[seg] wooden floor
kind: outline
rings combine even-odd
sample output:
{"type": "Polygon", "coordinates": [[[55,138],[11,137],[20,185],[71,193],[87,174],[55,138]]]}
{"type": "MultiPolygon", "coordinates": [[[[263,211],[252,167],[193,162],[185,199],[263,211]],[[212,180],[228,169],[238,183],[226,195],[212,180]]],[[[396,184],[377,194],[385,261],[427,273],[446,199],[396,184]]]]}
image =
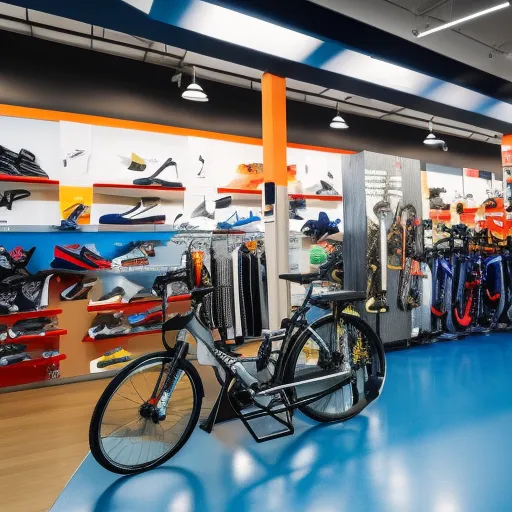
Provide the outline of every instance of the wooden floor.
{"type": "MultiPolygon", "coordinates": [[[[110,380],[102,379],[94,381],[62,385],[9,393],[0,394],[0,510],[8,512],[44,512],[48,511],[89,450],[88,437],[90,419],[96,402],[110,380]]],[[[214,403],[220,388],[210,367],[200,367],[195,363],[204,385],[205,395],[201,412],[201,418],[207,417],[214,403]]],[[[255,356],[258,349],[259,343],[248,343],[238,350],[245,356],[255,356]]],[[[192,357],[196,350],[192,347],[192,357]]]]}
{"type": "Polygon", "coordinates": [[[40,512],[49,510],[71,476],[88,452],[88,429],[93,407],[107,383],[107,379],[89,382],[71,384],[10,393],[0,395],[0,509],[10,512],[40,512]]]}

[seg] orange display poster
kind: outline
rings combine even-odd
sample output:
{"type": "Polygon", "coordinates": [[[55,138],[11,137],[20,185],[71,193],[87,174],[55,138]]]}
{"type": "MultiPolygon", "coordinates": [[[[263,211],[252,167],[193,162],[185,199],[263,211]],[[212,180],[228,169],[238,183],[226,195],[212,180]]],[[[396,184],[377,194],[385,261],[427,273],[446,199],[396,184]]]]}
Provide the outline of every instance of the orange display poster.
{"type": "Polygon", "coordinates": [[[67,219],[80,204],[84,204],[89,208],[78,218],[78,224],[90,224],[90,212],[93,196],[93,187],[83,187],[61,186],[59,192],[60,208],[62,219],[67,219]]]}
{"type": "Polygon", "coordinates": [[[503,167],[512,167],[512,135],[504,135],[502,139],[502,144],[501,148],[502,150],[502,163],[503,167]]]}

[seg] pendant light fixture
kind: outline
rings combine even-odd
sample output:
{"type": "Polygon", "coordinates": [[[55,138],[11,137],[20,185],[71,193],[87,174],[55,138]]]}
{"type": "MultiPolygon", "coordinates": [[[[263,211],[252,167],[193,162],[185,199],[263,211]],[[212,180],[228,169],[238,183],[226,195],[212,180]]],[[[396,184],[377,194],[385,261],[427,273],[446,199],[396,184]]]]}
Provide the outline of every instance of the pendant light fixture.
{"type": "Polygon", "coordinates": [[[424,140],[423,143],[428,146],[436,147],[443,151],[448,151],[448,146],[445,142],[444,140],[438,138],[433,132],[433,125],[432,121],[429,121],[429,133],[424,140]]]}
{"type": "Polygon", "coordinates": [[[192,81],[183,93],[182,96],[184,99],[197,102],[209,102],[208,97],[200,85],[196,83],[196,76],[195,67],[193,67],[192,81]]]}
{"type": "Polygon", "coordinates": [[[349,126],[341,116],[339,112],[338,103],[337,104],[337,113],[335,117],[331,120],[330,127],[334,129],[348,129],[349,126]]]}

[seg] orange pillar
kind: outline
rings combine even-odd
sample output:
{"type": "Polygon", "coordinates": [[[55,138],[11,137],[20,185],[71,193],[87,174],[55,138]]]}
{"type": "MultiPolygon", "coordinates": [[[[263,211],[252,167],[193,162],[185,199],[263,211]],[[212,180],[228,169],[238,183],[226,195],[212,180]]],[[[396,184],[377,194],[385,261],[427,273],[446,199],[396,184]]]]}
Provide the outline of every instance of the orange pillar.
{"type": "Polygon", "coordinates": [[[267,279],[269,302],[269,323],[271,329],[279,328],[281,319],[289,316],[289,288],[287,283],[279,279],[279,274],[288,272],[289,262],[289,229],[287,175],[286,80],[271,74],[265,73],[262,78],[262,122],[264,177],[265,185],[263,200],[263,211],[265,227],[265,245],[267,268],[267,279]]]}
{"type": "Polygon", "coordinates": [[[502,140],[502,147],[501,145],[502,153],[503,183],[503,194],[505,209],[512,204],[512,133],[507,135],[503,135],[502,140]]]}

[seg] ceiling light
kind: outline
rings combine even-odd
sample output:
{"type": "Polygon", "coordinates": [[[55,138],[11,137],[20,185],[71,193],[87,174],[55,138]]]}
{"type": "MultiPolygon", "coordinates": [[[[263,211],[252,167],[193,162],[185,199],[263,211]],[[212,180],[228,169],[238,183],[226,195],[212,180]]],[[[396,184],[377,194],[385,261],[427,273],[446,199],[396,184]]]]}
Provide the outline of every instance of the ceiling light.
{"type": "Polygon", "coordinates": [[[195,66],[193,69],[192,83],[186,88],[182,95],[184,99],[197,102],[208,102],[208,98],[206,94],[200,85],[196,83],[196,79],[195,66]]]}
{"type": "Polygon", "coordinates": [[[443,151],[448,151],[448,146],[444,140],[438,138],[433,132],[433,125],[431,121],[429,123],[429,133],[424,140],[423,143],[428,146],[440,148],[443,151]]]}
{"type": "Polygon", "coordinates": [[[510,2],[506,2],[492,7],[459,19],[450,22],[439,26],[432,29],[421,32],[413,31],[414,34],[419,38],[426,36],[431,34],[451,27],[468,21],[487,14],[506,8],[510,6],[510,2]]]}
{"type": "Polygon", "coordinates": [[[331,120],[330,127],[334,129],[348,129],[348,125],[345,121],[340,115],[338,108],[336,116],[331,120]]]}

